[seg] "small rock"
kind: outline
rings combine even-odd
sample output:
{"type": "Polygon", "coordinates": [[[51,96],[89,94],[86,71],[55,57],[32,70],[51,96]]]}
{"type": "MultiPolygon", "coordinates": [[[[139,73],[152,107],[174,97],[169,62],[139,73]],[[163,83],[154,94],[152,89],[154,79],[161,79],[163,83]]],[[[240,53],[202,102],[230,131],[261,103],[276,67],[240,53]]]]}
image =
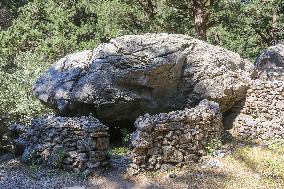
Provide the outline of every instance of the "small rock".
{"type": "Polygon", "coordinates": [[[169,178],[176,178],[178,176],[174,173],[170,173],[172,174],[169,174],[169,178]]]}
{"type": "Polygon", "coordinates": [[[204,162],[202,166],[202,168],[222,168],[223,167],[223,163],[219,160],[215,159],[211,159],[209,160],[204,162]]]}
{"type": "Polygon", "coordinates": [[[212,155],[214,156],[212,157],[218,157],[222,158],[225,157],[226,153],[226,151],[222,150],[217,150],[215,151],[214,151],[212,155]]]}
{"type": "Polygon", "coordinates": [[[96,146],[96,144],[95,140],[94,140],[90,138],[86,138],[88,139],[78,140],[77,142],[77,146],[78,150],[83,152],[84,151],[89,151],[93,150],[96,146]]]}
{"type": "Polygon", "coordinates": [[[161,171],[167,171],[172,169],[176,167],[175,166],[170,164],[162,164],[160,168],[161,171]]]}

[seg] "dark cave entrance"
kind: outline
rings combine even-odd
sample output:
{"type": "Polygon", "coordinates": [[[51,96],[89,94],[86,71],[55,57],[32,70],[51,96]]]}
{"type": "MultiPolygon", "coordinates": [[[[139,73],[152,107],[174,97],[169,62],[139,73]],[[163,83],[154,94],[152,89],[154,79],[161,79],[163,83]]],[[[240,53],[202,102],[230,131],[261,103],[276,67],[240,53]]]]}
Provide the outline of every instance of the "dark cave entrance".
{"type": "Polygon", "coordinates": [[[109,128],[110,139],[109,137],[110,145],[111,147],[124,146],[129,146],[130,144],[130,138],[132,133],[136,130],[134,124],[135,121],[127,120],[122,120],[118,121],[110,122],[100,121],[109,128]]]}
{"type": "MultiPolygon", "coordinates": [[[[80,103],[76,102],[78,103],[74,103],[74,107],[77,107],[74,111],[73,113],[68,112],[68,116],[84,116],[91,115],[102,123],[109,128],[109,132],[110,138],[109,136],[110,147],[129,146],[130,144],[130,137],[132,133],[136,130],[134,124],[136,117],[141,114],[138,114],[134,109],[133,111],[135,116],[132,116],[133,118],[135,117],[135,119],[129,120],[130,119],[116,120],[112,120],[113,117],[106,117],[99,114],[98,115],[98,110],[94,109],[93,105],[92,104],[88,104],[80,103]]],[[[107,112],[111,115],[111,111],[115,111],[112,106],[107,112]]]]}
{"type": "Polygon", "coordinates": [[[240,114],[246,100],[247,99],[242,99],[244,100],[241,100],[237,102],[228,110],[222,113],[224,129],[227,131],[233,128],[233,123],[234,125],[235,120],[239,114],[240,114]]]}

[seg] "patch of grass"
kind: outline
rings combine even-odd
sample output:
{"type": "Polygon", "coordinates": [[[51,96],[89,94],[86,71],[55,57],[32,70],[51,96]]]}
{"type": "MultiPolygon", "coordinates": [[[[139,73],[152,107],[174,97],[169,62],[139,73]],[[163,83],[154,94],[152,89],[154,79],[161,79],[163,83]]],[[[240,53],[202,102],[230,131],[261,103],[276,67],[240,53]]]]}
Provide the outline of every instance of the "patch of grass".
{"type": "Polygon", "coordinates": [[[63,164],[64,158],[65,160],[66,155],[65,151],[61,149],[61,150],[58,151],[58,160],[60,164],[63,164]]]}
{"type": "Polygon", "coordinates": [[[274,140],[270,140],[268,143],[268,148],[272,150],[275,150],[279,152],[279,150],[281,151],[283,150],[280,150],[284,148],[284,140],[282,139],[276,139],[274,140]]]}
{"type": "MultiPolygon", "coordinates": [[[[153,179],[164,186],[171,188],[199,188],[216,189],[222,188],[226,189],[245,188],[284,188],[284,141],[274,141],[267,145],[260,145],[248,142],[242,142],[233,141],[228,144],[229,149],[232,149],[232,153],[228,154],[224,157],[215,158],[219,160],[224,166],[218,168],[204,167],[204,168],[198,164],[192,164],[187,167],[184,167],[180,169],[175,169],[167,171],[155,171],[145,174],[148,180],[153,179]],[[168,175],[174,173],[178,176],[171,179],[168,175]]],[[[226,149],[226,146],[220,144],[220,142],[215,140],[208,147],[209,152],[213,152],[218,149],[226,149]]],[[[208,156],[208,158],[213,158],[213,157],[208,156]]]]}
{"type": "Polygon", "coordinates": [[[115,155],[122,156],[127,154],[131,152],[129,151],[131,151],[129,147],[121,146],[123,147],[116,147],[110,150],[110,153],[115,155]]]}
{"type": "Polygon", "coordinates": [[[264,177],[269,178],[283,178],[284,180],[284,150],[283,145],[284,143],[273,143],[272,145],[264,146],[245,146],[238,149],[237,149],[233,155],[234,158],[239,161],[243,163],[248,168],[264,177]]]}
{"type": "MultiPolygon", "coordinates": [[[[274,141],[267,145],[261,145],[250,143],[245,143],[242,141],[240,145],[240,143],[236,141],[230,144],[234,148],[233,153],[218,159],[224,164],[223,168],[219,169],[220,173],[224,175],[222,179],[222,188],[284,188],[284,145],[283,141],[274,141]]],[[[210,177],[206,178],[211,182],[215,182],[215,186],[211,186],[208,188],[217,188],[221,183],[217,180],[208,175],[210,177]]],[[[207,188],[207,185],[202,188],[207,188]]],[[[205,171],[201,169],[201,172],[205,171]]]]}
{"type": "Polygon", "coordinates": [[[28,165],[28,167],[31,172],[35,172],[39,170],[40,169],[40,165],[33,163],[32,163],[28,165]]]}

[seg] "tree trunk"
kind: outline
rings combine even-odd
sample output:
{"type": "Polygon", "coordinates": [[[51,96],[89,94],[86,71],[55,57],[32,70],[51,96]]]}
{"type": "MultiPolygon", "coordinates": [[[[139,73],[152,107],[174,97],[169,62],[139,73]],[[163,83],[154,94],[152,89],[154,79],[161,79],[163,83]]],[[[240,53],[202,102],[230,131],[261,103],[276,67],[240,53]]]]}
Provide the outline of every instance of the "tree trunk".
{"type": "Polygon", "coordinates": [[[5,29],[9,27],[12,23],[12,16],[13,16],[11,12],[11,11],[8,10],[7,7],[5,7],[1,5],[1,1],[0,4],[0,30],[3,29],[5,29]]]}
{"type": "Polygon", "coordinates": [[[195,30],[197,34],[198,39],[206,41],[207,40],[206,31],[207,27],[206,29],[206,0],[193,0],[194,15],[195,23],[195,30]]]}
{"type": "Polygon", "coordinates": [[[278,16],[275,10],[273,11],[272,22],[272,44],[275,45],[276,45],[277,41],[277,26],[278,16]]]}

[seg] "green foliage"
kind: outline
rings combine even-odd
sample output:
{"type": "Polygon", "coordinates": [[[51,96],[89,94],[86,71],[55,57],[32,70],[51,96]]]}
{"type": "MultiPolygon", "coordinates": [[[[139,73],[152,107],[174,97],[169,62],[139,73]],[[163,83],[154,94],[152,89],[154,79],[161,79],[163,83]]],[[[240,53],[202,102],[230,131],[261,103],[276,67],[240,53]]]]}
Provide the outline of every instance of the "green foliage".
{"type": "Polygon", "coordinates": [[[34,163],[30,163],[28,167],[31,172],[34,172],[39,171],[40,167],[39,165],[34,163]]]}
{"type": "Polygon", "coordinates": [[[122,138],[122,144],[125,145],[129,145],[131,137],[131,133],[128,129],[124,128],[122,130],[121,128],[122,138]]]}
{"type": "Polygon", "coordinates": [[[43,73],[48,65],[45,63],[45,59],[41,56],[30,52],[20,53],[15,57],[14,56],[14,60],[11,64],[8,59],[0,56],[0,84],[1,88],[0,93],[0,149],[2,141],[5,138],[1,137],[6,133],[8,125],[15,122],[21,122],[19,123],[29,124],[33,116],[46,113],[48,112],[48,109],[41,104],[32,94],[32,86],[37,78],[43,73]]]}
{"type": "MultiPolygon", "coordinates": [[[[193,0],[180,0],[176,1],[170,0],[145,1],[137,0],[132,1],[128,0],[69,0],[65,1],[47,0],[46,1],[36,0],[28,2],[23,0],[18,3],[14,3],[18,1],[9,0],[11,7],[19,7],[19,16],[14,22],[13,26],[6,31],[0,33],[1,44],[0,45],[4,55],[13,58],[19,51],[24,52],[28,51],[37,52],[44,54],[46,58],[53,60],[72,52],[96,47],[99,43],[108,41],[110,38],[126,34],[136,34],[150,32],[157,32],[180,33],[196,36],[194,29],[194,15],[193,0]]],[[[207,14],[207,30],[208,42],[223,46],[237,52],[246,57],[253,59],[265,48],[283,39],[283,4],[283,0],[277,1],[265,1],[257,0],[244,2],[240,1],[216,0],[218,1],[208,1],[205,6],[207,14]],[[277,20],[273,21],[275,15],[277,20]]]]}
{"type": "Polygon", "coordinates": [[[0,30],[5,29],[11,25],[14,18],[16,18],[18,14],[18,8],[26,4],[27,2],[27,0],[1,0],[0,5],[0,30]]]}
{"type": "MultiPolygon", "coordinates": [[[[257,0],[246,1],[234,0],[218,0],[216,1],[209,1],[205,4],[206,14],[206,24],[208,41],[213,44],[222,46],[238,53],[243,56],[253,60],[267,47],[277,43],[284,39],[284,0],[271,0],[267,1],[257,0]]],[[[193,36],[197,36],[194,27],[194,15],[193,0],[159,0],[155,1],[151,0],[147,1],[152,3],[145,3],[146,1],[136,0],[132,1],[128,0],[122,0],[132,6],[132,9],[137,11],[129,11],[124,18],[128,24],[125,31],[133,31],[133,33],[150,32],[162,32],[187,34],[193,36]]]]}
{"type": "Polygon", "coordinates": [[[128,4],[130,8],[125,13],[124,20],[121,21],[122,26],[126,32],[130,32],[135,34],[140,33],[146,33],[150,32],[157,33],[161,32],[176,33],[181,33],[185,34],[194,35],[194,23],[192,19],[192,13],[190,9],[188,9],[189,5],[189,1],[183,0],[174,1],[170,0],[159,0],[155,1],[151,0],[146,2],[152,2],[150,3],[146,3],[138,0],[134,1],[130,0],[121,0],[128,4]]]}
{"type": "Polygon", "coordinates": [[[30,51],[44,54],[47,58],[52,60],[56,58],[61,57],[69,53],[86,49],[91,49],[95,47],[101,42],[103,42],[123,33],[117,24],[119,17],[113,15],[117,12],[120,12],[123,6],[119,6],[118,1],[105,0],[75,0],[61,1],[49,0],[45,1],[39,0],[34,0],[19,9],[20,15],[14,22],[14,24],[6,31],[0,33],[1,44],[1,48],[5,56],[14,57],[19,51],[24,52],[30,51]]]}
{"type": "Polygon", "coordinates": [[[268,147],[267,145],[268,149],[272,150],[276,150],[283,149],[284,147],[284,140],[282,139],[276,139],[268,141],[268,147]]]}
{"type": "Polygon", "coordinates": [[[0,117],[1,121],[7,124],[16,120],[27,123],[31,117],[40,113],[44,113],[46,110],[39,101],[35,100],[34,96],[32,94],[32,86],[35,81],[42,73],[48,65],[46,64],[38,64],[45,61],[41,56],[27,52],[29,53],[22,53],[15,57],[14,60],[13,65],[6,63],[7,60],[0,60],[0,83],[1,87],[0,94],[0,108],[1,112],[0,117]]]}
{"type": "Polygon", "coordinates": [[[62,149],[60,150],[59,150],[57,155],[58,157],[58,162],[61,166],[62,165],[64,160],[66,156],[66,154],[64,150],[62,149]]]}
{"type": "Polygon", "coordinates": [[[222,143],[220,139],[211,139],[213,140],[209,141],[205,147],[206,152],[210,155],[214,154],[212,153],[215,152],[217,150],[221,149],[222,145],[222,143]]]}
{"type": "Polygon", "coordinates": [[[284,1],[283,0],[277,1],[268,1],[265,3],[259,0],[255,0],[247,3],[243,3],[240,1],[224,1],[215,13],[214,18],[217,24],[214,25],[208,30],[209,42],[222,46],[238,53],[245,57],[249,58],[253,60],[266,48],[279,42],[284,39],[283,31],[284,27],[283,12],[280,11],[284,1]],[[273,16],[278,17],[273,24],[273,16]]]}
{"type": "Polygon", "coordinates": [[[282,178],[284,175],[284,155],[283,140],[274,140],[268,147],[262,146],[244,146],[239,148],[234,151],[233,157],[238,160],[241,160],[248,167],[252,167],[254,171],[255,171],[262,175],[268,176],[271,178],[282,178]]]}
{"type": "Polygon", "coordinates": [[[118,156],[122,156],[127,154],[131,151],[130,150],[128,147],[122,146],[124,147],[118,147],[114,148],[111,150],[111,154],[117,155],[118,156]]]}

